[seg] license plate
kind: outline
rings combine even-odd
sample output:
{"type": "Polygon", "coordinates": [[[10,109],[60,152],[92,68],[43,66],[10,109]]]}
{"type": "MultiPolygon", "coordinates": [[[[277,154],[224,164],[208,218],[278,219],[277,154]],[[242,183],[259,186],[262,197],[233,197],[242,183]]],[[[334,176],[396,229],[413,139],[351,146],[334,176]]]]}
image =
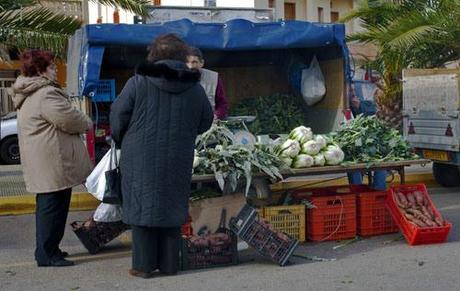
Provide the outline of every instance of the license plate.
{"type": "Polygon", "coordinates": [[[449,160],[448,153],[444,151],[425,150],[424,149],[423,154],[424,158],[440,161],[447,161],[449,160]]]}

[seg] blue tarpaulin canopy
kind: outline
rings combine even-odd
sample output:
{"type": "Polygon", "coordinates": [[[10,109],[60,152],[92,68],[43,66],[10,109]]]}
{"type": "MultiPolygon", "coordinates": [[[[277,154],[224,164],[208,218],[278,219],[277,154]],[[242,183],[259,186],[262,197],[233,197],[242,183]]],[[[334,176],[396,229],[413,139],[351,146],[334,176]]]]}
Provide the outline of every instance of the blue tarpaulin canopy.
{"type": "Polygon", "coordinates": [[[74,70],[78,67],[78,88],[74,91],[79,95],[86,95],[94,89],[94,84],[99,78],[105,47],[121,46],[128,47],[147,47],[156,36],[166,33],[174,33],[178,35],[190,44],[205,50],[222,51],[245,51],[268,50],[299,48],[317,48],[333,46],[340,46],[345,65],[346,80],[350,80],[348,56],[348,51],[345,41],[345,28],[343,24],[322,24],[299,21],[289,21],[262,23],[254,23],[246,20],[238,19],[232,20],[225,23],[194,23],[186,19],[159,24],[105,24],[87,25],[80,29],[70,41],[68,63],[74,70]]]}

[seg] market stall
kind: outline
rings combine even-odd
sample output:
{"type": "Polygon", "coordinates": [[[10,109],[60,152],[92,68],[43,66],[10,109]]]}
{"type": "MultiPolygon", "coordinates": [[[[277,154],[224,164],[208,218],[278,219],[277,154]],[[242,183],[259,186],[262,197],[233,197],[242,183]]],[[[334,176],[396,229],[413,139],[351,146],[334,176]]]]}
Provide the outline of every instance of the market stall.
{"type": "MultiPolygon", "coordinates": [[[[211,211],[213,199],[220,199],[220,203],[207,218],[211,222],[199,221],[205,226],[214,225],[213,229],[203,230],[202,224],[191,227],[194,217],[183,228],[182,267],[186,269],[231,265],[238,262],[237,236],[262,254],[280,265],[285,265],[300,242],[351,239],[357,236],[377,235],[395,232],[407,225],[423,232],[427,229],[439,234],[434,241],[429,238],[423,242],[444,242],[451,227],[428,201],[426,188],[420,187],[424,195],[419,204],[409,203],[395,206],[393,190],[376,190],[364,185],[344,185],[337,188],[298,189],[274,205],[246,205],[251,189],[264,186],[267,191],[267,182],[276,183],[290,177],[344,173],[370,172],[380,170],[396,170],[405,184],[405,167],[430,162],[416,157],[398,132],[375,118],[358,116],[354,120],[343,123],[344,117],[343,110],[348,107],[347,85],[351,76],[343,24],[317,24],[295,21],[256,24],[243,20],[233,20],[224,24],[192,23],[186,19],[157,25],[89,25],[78,31],[70,43],[68,73],[69,78],[68,87],[70,94],[87,98],[86,108],[96,124],[93,134],[88,134],[88,149],[95,160],[99,160],[95,151],[102,157],[108,146],[106,138],[110,136],[107,118],[111,103],[133,71],[134,65],[145,58],[145,48],[155,36],[165,33],[176,33],[189,43],[203,49],[209,68],[219,72],[226,85],[231,115],[250,115],[254,122],[248,126],[216,121],[210,130],[197,138],[192,184],[210,183],[215,196],[201,195],[199,199],[208,202],[194,207],[197,196],[191,196],[191,214],[211,211]],[[320,69],[322,77],[320,94],[309,92],[307,97],[319,97],[315,104],[309,103],[302,89],[303,80],[310,76],[313,64],[320,69]],[[387,211],[386,198],[394,205],[392,214],[387,211]],[[230,223],[226,223],[226,210],[232,210],[230,223]],[[433,214],[419,210],[428,205],[433,214]],[[238,207],[230,207],[231,200],[241,203],[238,207]],[[423,222],[415,226],[414,221],[423,222]]],[[[402,185],[400,190],[408,197],[413,197],[417,191],[402,185]]],[[[98,244],[97,250],[105,244],[105,240],[98,244]]]]}

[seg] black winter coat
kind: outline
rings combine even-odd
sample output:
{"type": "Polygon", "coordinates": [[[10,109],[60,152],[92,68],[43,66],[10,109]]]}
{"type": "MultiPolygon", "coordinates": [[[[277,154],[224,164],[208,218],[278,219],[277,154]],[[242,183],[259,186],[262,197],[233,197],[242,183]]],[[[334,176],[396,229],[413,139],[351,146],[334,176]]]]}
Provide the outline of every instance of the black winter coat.
{"type": "Polygon", "coordinates": [[[121,147],[121,158],[120,163],[122,179],[123,207],[123,222],[132,225],[154,227],[177,227],[185,223],[188,210],[188,201],[191,188],[192,168],[196,137],[210,128],[213,120],[213,111],[204,90],[199,83],[200,73],[189,70],[184,63],[172,60],[164,60],[154,63],[144,63],[137,67],[135,76],[129,79],[122,91],[111,107],[110,120],[112,135],[117,147],[121,147]]]}

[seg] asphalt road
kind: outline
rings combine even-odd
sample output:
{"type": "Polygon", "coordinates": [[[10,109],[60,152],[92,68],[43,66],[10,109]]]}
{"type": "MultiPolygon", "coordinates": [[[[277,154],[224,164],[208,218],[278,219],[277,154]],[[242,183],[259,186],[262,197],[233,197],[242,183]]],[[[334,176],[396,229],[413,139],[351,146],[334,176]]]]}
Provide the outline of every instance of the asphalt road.
{"type": "MultiPolygon", "coordinates": [[[[342,242],[306,243],[296,251],[297,255],[325,260],[314,261],[298,257],[292,258],[292,264],[286,267],[279,267],[263,259],[251,250],[240,252],[241,264],[237,266],[204,270],[183,272],[173,277],[158,276],[151,279],[140,279],[129,276],[127,272],[131,265],[129,232],[111,243],[104,251],[96,255],[89,255],[68,227],[62,245],[62,249],[71,253],[70,259],[76,262],[76,266],[64,268],[37,268],[33,259],[34,239],[34,215],[0,217],[0,290],[190,290],[364,290],[460,290],[460,235],[459,231],[460,217],[460,188],[453,189],[431,188],[430,192],[435,203],[446,219],[454,224],[447,243],[435,245],[409,247],[400,234],[394,234],[364,239],[342,246],[342,242]]],[[[91,212],[75,212],[70,215],[68,222],[86,219],[91,212]]]]}

